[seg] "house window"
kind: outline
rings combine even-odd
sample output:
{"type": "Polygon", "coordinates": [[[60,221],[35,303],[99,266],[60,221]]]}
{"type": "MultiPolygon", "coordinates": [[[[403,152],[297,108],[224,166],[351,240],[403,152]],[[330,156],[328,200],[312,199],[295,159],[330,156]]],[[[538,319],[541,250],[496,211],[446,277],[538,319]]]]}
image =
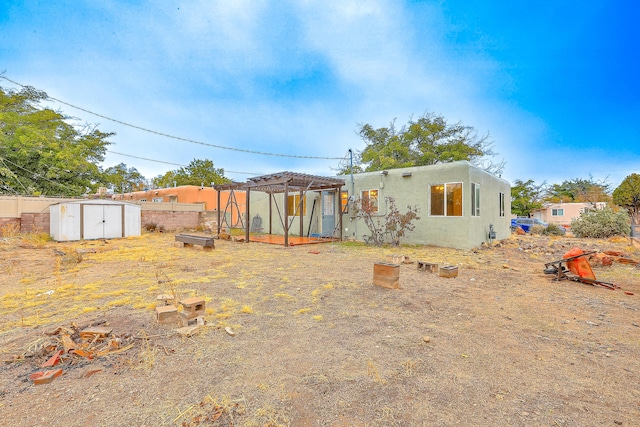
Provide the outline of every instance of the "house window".
{"type": "Polygon", "coordinates": [[[480,185],[476,183],[471,183],[471,216],[480,216],[480,185]]]}
{"type": "Polygon", "coordinates": [[[446,183],[442,184],[436,184],[431,186],[431,193],[430,214],[433,216],[462,216],[462,183],[446,183]]]}
{"type": "Polygon", "coordinates": [[[501,192],[499,194],[499,215],[500,217],[504,217],[505,215],[505,194],[501,192]]]}
{"type": "Polygon", "coordinates": [[[147,199],[146,198],[142,198],[138,200],[141,202],[147,202],[147,199]]]}
{"type": "Polygon", "coordinates": [[[163,202],[163,198],[161,197],[156,197],[158,198],[154,198],[153,197],[152,202],[159,202],[159,203],[163,202]]]}
{"type": "Polygon", "coordinates": [[[300,194],[294,194],[292,195],[288,195],[287,203],[288,215],[291,216],[300,216],[300,211],[302,211],[302,216],[306,215],[306,199],[303,195],[303,205],[301,210],[299,206],[300,204],[300,194]]]}
{"type": "Polygon", "coordinates": [[[172,203],[177,203],[178,201],[178,196],[169,196],[169,202],[172,203]]]}
{"type": "Polygon", "coordinates": [[[558,209],[552,209],[552,216],[564,216],[564,209],[562,208],[558,209]]]}
{"type": "Polygon", "coordinates": [[[361,193],[361,207],[365,212],[374,213],[378,213],[378,190],[363,190],[361,193]]]}
{"type": "Polygon", "coordinates": [[[341,211],[342,213],[346,213],[348,211],[348,207],[349,197],[348,191],[341,191],[341,211]]]}

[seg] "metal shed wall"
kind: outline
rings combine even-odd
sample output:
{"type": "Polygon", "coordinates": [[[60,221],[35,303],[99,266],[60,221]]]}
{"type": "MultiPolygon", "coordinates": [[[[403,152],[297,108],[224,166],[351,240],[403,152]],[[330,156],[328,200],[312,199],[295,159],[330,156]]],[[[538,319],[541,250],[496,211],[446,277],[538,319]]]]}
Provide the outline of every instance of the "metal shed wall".
{"type": "Polygon", "coordinates": [[[55,241],[71,241],[87,239],[107,239],[141,235],[141,219],[140,206],[133,204],[103,200],[83,200],[85,201],[67,202],[50,206],[50,233],[55,241]]]}

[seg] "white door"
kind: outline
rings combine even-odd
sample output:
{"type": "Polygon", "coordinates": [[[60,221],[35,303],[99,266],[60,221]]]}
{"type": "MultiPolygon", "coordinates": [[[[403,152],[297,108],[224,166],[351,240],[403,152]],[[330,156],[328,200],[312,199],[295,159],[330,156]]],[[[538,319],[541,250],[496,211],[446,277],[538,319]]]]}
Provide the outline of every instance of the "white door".
{"type": "Polygon", "coordinates": [[[104,238],[108,239],[113,238],[119,238],[124,237],[123,230],[123,224],[124,206],[112,206],[104,205],[104,238]]]}
{"type": "Polygon", "coordinates": [[[82,207],[83,239],[91,240],[92,239],[115,238],[123,237],[123,206],[91,205],[85,203],[82,207]]]}

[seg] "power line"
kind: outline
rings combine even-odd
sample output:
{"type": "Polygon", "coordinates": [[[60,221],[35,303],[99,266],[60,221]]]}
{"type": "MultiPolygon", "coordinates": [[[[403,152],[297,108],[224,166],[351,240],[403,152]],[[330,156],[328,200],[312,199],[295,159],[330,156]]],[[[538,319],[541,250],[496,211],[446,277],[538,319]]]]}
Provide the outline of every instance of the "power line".
{"type": "MultiPolygon", "coordinates": [[[[177,166],[184,167],[188,167],[188,165],[181,164],[177,163],[169,162],[138,156],[127,154],[122,153],[106,149],[106,151],[113,154],[139,159],[152,162],[160,163],[177,166]]],[[[241,174],[252,175],[256,176],[261,174],[245,172],[227,170],[223,168],[224,171],[230,173],[241,174]]]]}
{"type": "Polygon", "coordinates": [[[39,176],[46,181],[59,186],[68,190],[74,190],[68,186],[55,181],[53,181],[40,174],[36,173],[8,160],[8,159],[0,157],[0,161],[13,173],[16,179],[24,189],[24,190],[28,192],[27,188],[20,181],[15,173],[9,168],[5,162],[7,162],[20,169],[30,174],[35,177],[39,176]]]}
{"type": "MultiPolygon", "coordinates": [[[[303,156],[301,155],[289,155],[285,154],[264,152],[230,147],[207,143],[186,138],[176,136],[156,131],[132,124],[115,119],[109,117],[66,102],[47,95],[47,99],[66,105],[70,107],[107,120],[126,126],[150,133],[168,138],[215,148],[253,154],[280,157],[307,159],[326,160],[344,160],[340,157],[303,156]]],[[[6,77],[0,74],[0,78],[4,79],[23,88],[27,86],[25,86],[6,77]]]]}

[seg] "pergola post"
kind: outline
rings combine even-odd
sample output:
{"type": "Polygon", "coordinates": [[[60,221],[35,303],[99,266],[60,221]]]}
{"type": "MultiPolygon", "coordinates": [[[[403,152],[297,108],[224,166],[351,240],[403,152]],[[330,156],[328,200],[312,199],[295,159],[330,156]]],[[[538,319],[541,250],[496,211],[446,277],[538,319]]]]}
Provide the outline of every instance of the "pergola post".
{"type": "Polygon", "coordinates": [[[303,196],[307,193],[305,193],[301,190],[300,189],[299,196],[299,205],[298,209],[299,217],[299,222],[300,230],[299,235],[301,238],[304,234],[303,232],[304,228],[304,205],[305,207],[303,196]]]}
{"type": "Polygon", "coordinates": [[[284,215],[283,213],[284,219],[283,223],[284,225],[284,246],[287,247],[289,246],[288,238],[289,230],[289,222],[288,218],[289,214],[288,209],[288,182],[285,182],[284,185],[284,215]]]}
{"type": "Polygon", "coordinates": [[[272,233],[272,209],[273,195],[272,193],[268,193],[269,195],[269,233],[267,234],[271,235],[272,233]]]}
{"type": "Polygon", "coordinates": [[[246,213],[245,230],[245,243],[249,243],[250,233],[250,195],[251,189],[247,187],[246,194],[246,210],[245,208],[246,213]]]}
{"type": "Polygon", "coordinates": [[[221,231],[221,191],[216,189],[217,193],[217,235],[219,238],[221,231]]]}
{"type": "Polygon", "coordinates": [[[337,196],[333,196],[338,198],[337,203],[334,204],[337,208],[339,215],[338,213],[339,231],[339,238],[341,242],[343,239],[343,219],[342,208],[341,187],[336,187],[335,195],[337,196]]]}

